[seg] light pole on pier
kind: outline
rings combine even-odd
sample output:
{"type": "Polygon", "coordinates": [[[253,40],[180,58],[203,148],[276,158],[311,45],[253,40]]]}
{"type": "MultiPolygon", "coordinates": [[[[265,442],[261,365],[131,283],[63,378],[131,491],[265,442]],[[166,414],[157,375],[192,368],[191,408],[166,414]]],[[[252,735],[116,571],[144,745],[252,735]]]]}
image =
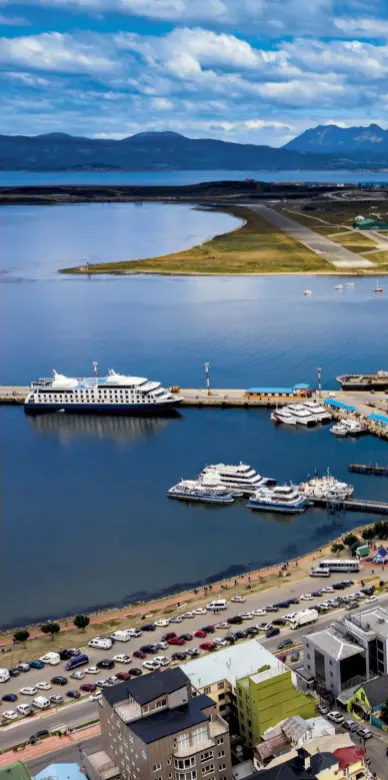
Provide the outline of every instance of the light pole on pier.
{"type": "Polygon", "coordinates": [[[321,368],[319,367],[317,368],[318,384],[318,395],[320,399],[321,397],[321,389],[322,391],[321,382],[321,368]]]}
{"type": "Polygon", "coordinates": [[[210,364],[209,362],[205,362],[204,366],[205,368],[205,375],[206,381],[207,393],[210,397],[211,393],[210,379],[209,370],[210,364]]]}
{"type": "Polygon", "coordinates": [[[93,361],[93,370],[96,377],[98,377],[98,363],[97,361],[93,361]]]}

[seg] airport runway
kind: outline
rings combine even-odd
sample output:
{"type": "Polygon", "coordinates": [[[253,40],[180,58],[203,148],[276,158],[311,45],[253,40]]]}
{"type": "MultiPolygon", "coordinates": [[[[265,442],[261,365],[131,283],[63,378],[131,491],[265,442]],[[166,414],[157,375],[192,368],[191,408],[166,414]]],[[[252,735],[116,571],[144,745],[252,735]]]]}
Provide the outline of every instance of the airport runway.
{"type": "Polygon", "coordinates": [[[353,252],[333,242],[325,236],[322,236],[305,226],[286,216],[262,204],[247,204],[253,210],[261,214],[265,219],[276,227],[285,232],[293,238],[327,261],[339,268],[350,268],[373,267],[373,263],[360,255],[353,252]]]}

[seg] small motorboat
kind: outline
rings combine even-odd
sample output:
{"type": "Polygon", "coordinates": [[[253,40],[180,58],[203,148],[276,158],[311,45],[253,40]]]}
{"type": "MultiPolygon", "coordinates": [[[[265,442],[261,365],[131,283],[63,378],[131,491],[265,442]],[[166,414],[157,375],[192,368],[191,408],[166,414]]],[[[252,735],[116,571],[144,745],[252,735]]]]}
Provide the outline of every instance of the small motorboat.
{"type": "Polygon", "coordinates": [[[346,426],[341,422],[338,423],[331,427],[330,432],[334,435],[338,437],[345,437],[347,436],[349,432],[346,426]]]}
{"type": "Polygon", "coordinates": [[[312,290],[308,289],[307,288],[304,292],[304,296],[308,296],[312,295],[312,290]]]}
{"type": "Polygon", "coordinates": [[[342,284],[339,284],[335,286],[335,290],[340,291],[342,291],[344,289],[342,284]]]}
{"type": "Polygon", "coordinates": [[[374,290],[375,293],[381,293],[383,292],[383,288],[379,285],[379,281],[377,280],[375,289],[374,290]]]}
{"type": "Polygon", "coordinates": [[[353,282],[349,282],[345,285],[349,288],[353,288],[355,287],[355,283],[353,282]]]}

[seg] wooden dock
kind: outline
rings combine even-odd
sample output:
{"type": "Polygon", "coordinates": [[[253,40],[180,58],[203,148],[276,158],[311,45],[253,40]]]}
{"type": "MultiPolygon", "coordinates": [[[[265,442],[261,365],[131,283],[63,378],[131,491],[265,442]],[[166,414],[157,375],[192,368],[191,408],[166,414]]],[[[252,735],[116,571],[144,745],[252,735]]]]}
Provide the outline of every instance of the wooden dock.
{"type": "Polygon", "coordinates": [[[349,471],[352,473],[367,475],[380,476],[384,476],[388,477],[388,466],[381,466],[377,464],[349,464],[349,471]]]}

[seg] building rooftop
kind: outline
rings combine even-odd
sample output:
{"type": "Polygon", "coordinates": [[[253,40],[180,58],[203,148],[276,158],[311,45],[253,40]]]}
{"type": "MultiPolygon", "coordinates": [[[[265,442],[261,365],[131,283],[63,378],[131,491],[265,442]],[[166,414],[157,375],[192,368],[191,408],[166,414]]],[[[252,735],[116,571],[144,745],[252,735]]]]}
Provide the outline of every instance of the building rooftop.
{"type": "Polygon", "coordinates": [[[353,615],[345,622],[351,624],[352,628],[359,628],[364,632],[372,632],[379,635],[381,637],[388,638],[388,611],[382,607],[376,606],[353,615]]]}
{"type": "Polygon", "coordinates": [[[367,698],[372,708],[384,702],[388,699],[388,675],[383,675],[365,683],[361,686],[365,692],[367,698]]]}
{"type": "Polygon", "coordinates": [[[35,780],[85,780],[85,775],[80,768],[77,763],[52,763],[35,776],[35,780]]]}
{"type": "Polygon", "coordinates": [[[308,635],[307,640],[312,642],[313,646],[336,661],[339,661],[353,656],[365,652],[363,648],[348,641],[331,627],[328,629],[312,633],[308,635]]]}
{"type": "Polygon", "coordinates": [[[119,703],[131,697],[139,704],[143,705],[164,695],[167,695],[187,685],[189,681],[186,675],[179,666],[178,668],[161,671],[152,672],[144,676],[135,678],[109,688],[103,689],[102,693],[111,706],[119,703]]]}
{"type": "Polygon", "coordinates": [[[317,774],[331,767],[338,765],[337,759],[329,752],[323,752],[310,755],[305,749],[300,749],[297,754],[282,763],[277,762],[276,765],[267,768],[261,771],[254,776],[256,780],[316,780],[317,774]],[[309,767],[305,766],[306,760],[309,760],[309,767]]]}
{"type": "Polygon", "coordinates": [[[232,774],[233,780],[244,780],[252,774],[254,770],[254,766],[252,760],[248,760],[240,763],[232,767],[232,774]]]}
{"type": "Polygon", "coordinates": [[[6,766],[0,768],[0,776],[1,780],[31,780],[31,776],[25,764],[21,761],[17,761],[17,762],[9,764],[6,766]]]}
{"type": "Polygon", "coordinates": [[[258,672],[263,666],[268,666],[272,669],[276,669],[280,672],[286,671],[286,667],[268,650],[259,643],[255,638],[239,646],[232,646],[192,661],[184,665],[184,669],[192,684],[197,690],[223,680],[227,680],[232,686],[236,685],[236,680],[258,672]]]}
{"type": "Polygon", "coordinates": [[[207,696],[203,694],[189,699],[187,703],[181,706],[166,710],[159,711],[152,715],[130,722],[128,726],[144,743],[148,744],[208,721],[210,716],[202,711],[210,707],[214,707],[214,701],[207,696]]]}
{"type": "Polygon", "coordinates": [[[332,753],[337,760],[339,765],[339,769],[343,770],[363,760],[365,756],[365,750],[354,745],[353,747],[346,747],[337,749],[332,753]]]}

